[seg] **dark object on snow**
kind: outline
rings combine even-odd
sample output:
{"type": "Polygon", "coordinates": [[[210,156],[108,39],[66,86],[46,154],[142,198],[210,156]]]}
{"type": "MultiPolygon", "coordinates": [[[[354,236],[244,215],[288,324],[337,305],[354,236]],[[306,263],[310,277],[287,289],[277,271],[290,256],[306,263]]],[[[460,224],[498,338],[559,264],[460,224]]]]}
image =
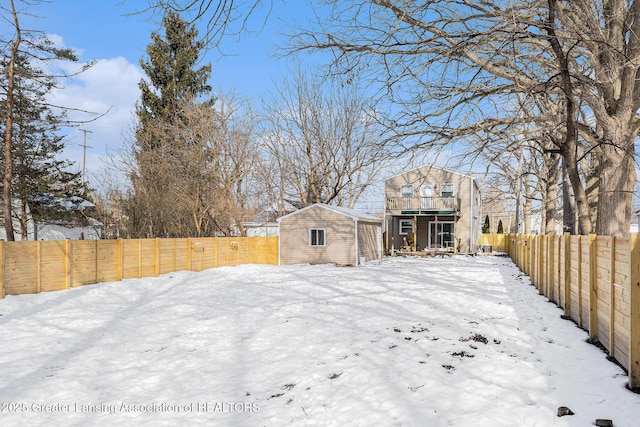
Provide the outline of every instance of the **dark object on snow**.
{"type": "Polygon", "coordinates": [[[560,417],[567,415],[574,415],[574,412],[569,408],[565,406],[560,406],[557,411],[557,416],[560,417]]]}
{"type": "Polygon", "coordinates": [[[595,424],[598,427],[613,427],[613,421],[608,419],[596,419],[595,424]]]}
{"type": "Polygon", "coordinates": [[[488,244],[482,245],[482,249],[481,247],[483,253],[489,253],[493,252],[492,249],[492,245],[488,244]]]}

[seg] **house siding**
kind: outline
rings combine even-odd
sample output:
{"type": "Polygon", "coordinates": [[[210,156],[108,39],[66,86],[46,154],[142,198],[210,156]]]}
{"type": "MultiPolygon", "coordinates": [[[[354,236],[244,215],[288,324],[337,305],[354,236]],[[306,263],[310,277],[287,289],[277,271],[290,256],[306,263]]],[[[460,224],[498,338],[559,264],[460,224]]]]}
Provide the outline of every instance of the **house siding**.
{"type": "MultiPolygon", "coordinates": [[[[401,196],[402,185],[414,185],[414,195],[418,196],[420,186],[428,182],[435,186],[434,197],[440,197],[441,185],[450,183],[454,186],[454,196],[458,204],[459,212],[458,216],[438,215],[438,221],[442,222],[449,221],[454,221],[454,235],[459,241],[458,252],[474,252],[480,243],[480,231],[478,220],[480,207],[479,190],[477,184],[473,178],[462,174],[427,165],[390,178],[385,181],[385,199],[401,196]]],[[[392,248],[399,249],[403,242],[404,235],[400,234],[398,219],[414,219],[414,215],[403,215],[399,212],[387,209],[386,240],[387,250],[392,248]]],[[[417,240],[423,242],[427,240],[428,224],[436,220],[436,215],[415,215],[417,227],[417,240]]]]}
{"type": "Polygon", "coordinates": [[[375,260],[379,259],[379,249],[381,242],[379,241],[380,237],[379,233],[380,227],[380,223],[376,223],[360,221],[358,223],[358,254],[359,258],[364,257],[366,261],[375,260]]]}
{"type": "Polygon", "coordinates": [[[311,206],[311,207],[287,217],[283,217],[280,222],[280,265],[286,265],[308,263],[314,264],[333,263],[341,265],[355,265],[355,223],[354,219],[341,214],[319,206],[311,206]],[[320,228],[325,230],[326,245],[322,247],[310,247],[308,234],[310,228],[320,228]]]}

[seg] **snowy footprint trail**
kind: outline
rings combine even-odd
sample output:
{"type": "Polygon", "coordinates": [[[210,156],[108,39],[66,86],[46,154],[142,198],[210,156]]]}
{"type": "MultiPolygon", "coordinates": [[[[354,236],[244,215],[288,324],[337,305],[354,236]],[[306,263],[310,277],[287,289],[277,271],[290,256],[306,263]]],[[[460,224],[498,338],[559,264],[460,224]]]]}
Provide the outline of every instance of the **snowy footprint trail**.
{"type": "Polygon", "coordinates": [[[93,285],[61,292],[6,297],[0,301],[0,404],[1,426],[168,425],[275,426],[589,426],[598,418],[613,419],[615,427],[635,426],[640,415],[640,397],[624,389],[627,379],[622,369],[607,361],[603,352],[585,342],[588,334],[561,318],[561,310],[546,301],[510,261],[502,257],[458,257],[429,259],[391,258],[359,268],[305,265],[284,267],[251,265],[214,269],[199,273],[179,272],[159,277],[93,285]],[[566,405],[576,414],[558,418],[557,407],[566,405]]]}

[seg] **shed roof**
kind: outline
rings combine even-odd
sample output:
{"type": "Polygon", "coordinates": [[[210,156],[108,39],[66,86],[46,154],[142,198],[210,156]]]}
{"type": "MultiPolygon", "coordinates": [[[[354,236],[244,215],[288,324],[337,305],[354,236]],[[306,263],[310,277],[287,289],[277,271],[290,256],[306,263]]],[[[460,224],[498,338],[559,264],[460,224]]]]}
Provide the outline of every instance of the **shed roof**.
{"type": "Polygon", "coordinates": [[[352,209],[344,207],[328,205],[323,203],[316,203],[286,215],[277,220],[279,223],[282,219],[297,215],[305,211],[314,207],[318,207],[333,211],[340,214],[351,218],[357,220],[376,221],[382,223],[384,219],[371,215],[362,213],[352,209]]]}

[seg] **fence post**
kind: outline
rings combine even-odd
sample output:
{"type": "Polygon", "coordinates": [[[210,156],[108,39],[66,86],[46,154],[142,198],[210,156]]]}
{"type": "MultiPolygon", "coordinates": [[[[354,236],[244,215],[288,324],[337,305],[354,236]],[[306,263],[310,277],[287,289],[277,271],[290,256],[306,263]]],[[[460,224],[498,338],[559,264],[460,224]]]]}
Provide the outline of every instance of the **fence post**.
{"type": "Polygon", "coordinates": [[[94,283],[98,283],[100,275],[99,274],[100,264],[99,255],[100,247],[100,243],[101,241],[96,239],[94,244],[95,248],[95,270],[94,283]]]}
{"type": "Polygon", "coordinates": [[[118,282],[122,280],[124,275],[123,272],[123,242],[122,238],[118,238],[117,240],[116,251],[116,262],[117,276],[118,282]]]}
{"type": "Polygon", "coordinates": [[[590,342],[595,343],[597,342],[597,275],[597,236],[594,234],[589,234],[589,338],[590,342]]]}
{"type": "Polygon", "coordinates": [[[37,240],[36,245],[36,293],[40,293],[41,291],[41,282],[42,284],[41,276],[41,272],[42,264],[41,260],[42,248],[41,249],[42,242],[37,240]]]}
{"type": "Polygon", "coordinates": [[[540,235],[538,241],[537,265],[537,286],[539,294],[542,294],[542,290],[544,279],[544,255],[543,257],[544,249],[544,243],[545,235],[540,235]]]}
{"type": "Polygon", "coordinates": [[[571,237],[569,233],[565,233],[564,236],[564,315],[567,317],[571,317],[571,249],[571,237]]]}
{"type": "Polygon", "coordinates": [[[138,239],[138,278],[141,278],[142,276],[142,239],[138,239]]]}
{"type": "Polygon", "coordinates": [[[186,266],[186,270],[191,271],[192,269],[191,261],[192,257],[192,242],[190,237],[188,238],[187,239],[187,255],[186,266]]]}
{"type": "Polygon", "coordinates": [[[577,238],[578,251],[577,268],[577,284],[578,314],[578,326],[583,329],[582,308],[582,293],[583,289],[582,272],[582,235],[578,235],[577,238]]]}
{"type": "Polygon", "coordinates": [[[155,240],[155,276],[158,277],[160,273],[160,255],[159,242],[159,238],[156,237],[155,240]]]}
{"type": "Polygon", "coordinates": [[[554,301],[555,281],[555,265],[554,261],[555,255],[555,235],[551,235],[549,241],[548,260],[549,258],[549,281],[547,291],[547,297],[550,301],[554,301]]]}
{"type": "Polygon", "coordinates": [[[5,264],[4,259],[5,261],[4,250],[4,241],[0,239],[0,299],[3,299],[5,296],[5,264]]]}
{"type": "Polygon", "coordinates": [[[610,298],[609,303],[610,309],[609,342],[609,351],[611,356],[615,357],[615,273],[616,275],[615,266],[616,237],[610,236],[610,274],[609,280],[610,284],[610,298]]]}
{"type": "Polygon", "coordinates": [[[65,289],[70,289],[72,285],[72,249],[71,240],[67,238],[65,241],[65,279],[66,277],[65,289]]]}
{"type": "Polygon", "coordinates": [[[629,381],[628,387],[632,390],[640,390],[640,234],[634,233],[630,235],[630,255],[629,259],[630,271],[630,309],[629,356],[629,365],[628,369],[629,381]]]}

